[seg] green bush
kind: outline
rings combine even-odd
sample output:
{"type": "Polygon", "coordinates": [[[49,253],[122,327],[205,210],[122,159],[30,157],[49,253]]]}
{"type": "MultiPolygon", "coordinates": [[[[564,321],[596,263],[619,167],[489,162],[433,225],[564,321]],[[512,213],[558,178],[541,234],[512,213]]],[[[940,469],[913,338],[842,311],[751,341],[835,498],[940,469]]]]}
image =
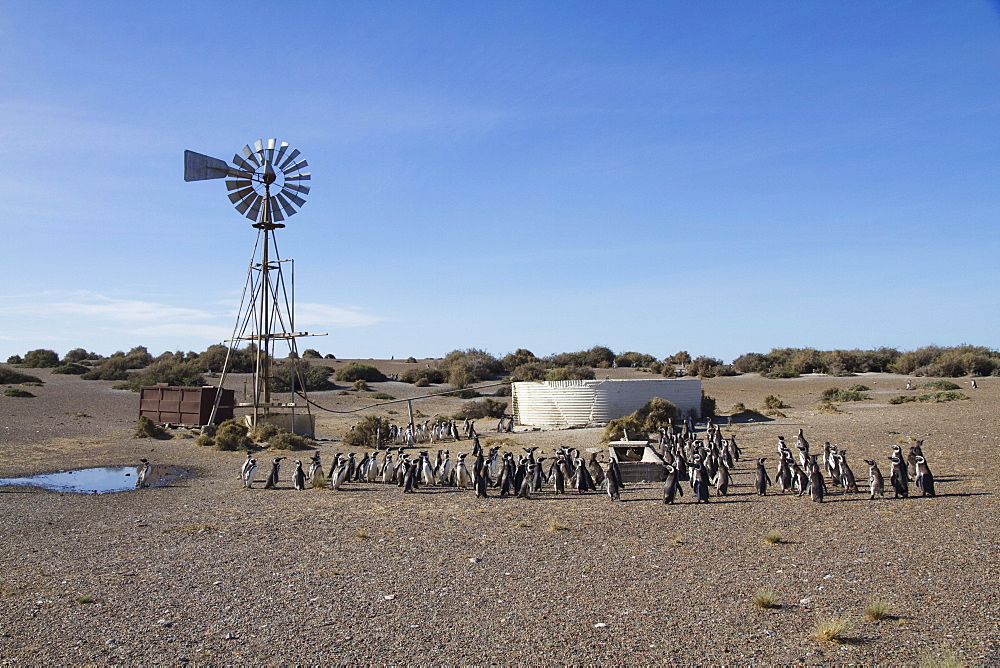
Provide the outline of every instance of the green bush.
{"type": "Polygon", "coordinates": [[[431,384],[427,377],[421,377],[413,383],[415,387],[427,387],[431,384]]]}
{"type": "Polygon", "coordinates": [[[577,366],[563,366],[551,370],[546,373],[545,380],[550,381],[581,380],[589,380],[595,378],[595,373],[593,369],[589,367],[577,366]]]}
{"type": "Polygon", "coordinates": [[[460,368],[467,377],[465,384],[491,379],[503,371],[502,362],[492,355],[482,350],[472,348],[465,350],[454,350],[445,357],[441,365],[444,368],[449,370],[449,383],[456,385],[455,381],[450,377],[456,372],[452,369],[460,368]]]}
{"type": "Polygon", "coordinates": [[[270,422],[261,420],[256,423],[254,427],[248,429],[247,436],[255,443],[262,443],[267,442],[272,438],[278,434],[280,430],[278,426],[270,422]]]}
{"type": "Polygon", "coordinates": [[[862,391],[850,390],[844,390],[834,387],[822,391],[821,398],[823,402],[847,402],[868,400],[871,397],[862,391]]]}
{"type": "Polygon", "coordinates": [[[922,403],[937,403],[968,399],[964,393],[952,391],[942,391],[934,393],[918,395],[901,395],[894,397],[889,400],[890,404],[896,405],[915,402],[922,403]]]}
{"type": "Polygon", "coordinates": [[[947,380],[933,380],[921,384],[921,387],[927,389],[941,391],[960,390],[961,388],[959,385],[947,380]]]}
{"type": "Polygon", "coordinates": [[[293,365],[291,362],[275,363],[272,368],[272,389],[277,392],[287,392],[291,391],[292,384],[293,366],[297,368],[297,375],[295,381],[296,390],[316,391],[326,391],[336,389],[336,385],[328,379],[333,370],[329,367],[319,364],[313,365],[305,361],[299,361],[293,365]]]}
{"type": "Polygon", "coordinates": [[[17,388],[9,387],[4,390],[4,396],[8,397],[17,398],[33,398],[37,396],[28,391],[17,388]]]}
{"type": "Polygon", "coordinates": [[[362,379],[359,379],[354,381],[351,389],[355,391],[369,391],[370,389],[366,381],[362,379]]]}
{"type": "Polygon", "coordinates": [[[364,380],[370,382],[384,382],[387,380],[384,374],[374,367],[356,362],[352,362],[339,369],[336,373],[336,379],[345,382],[353,382],[359,380],[364,380]]]}
{"type": "Polygon", "coordinates": [[[221,372],[226,364],[227,354],[229,358],[227,371],[231,373],[252,373],[256,366],[256,346],[252,344],[242,349],[233,349],[231,353],[229,347],[221,344],[214,344],[197,356],[196,363],[203,372],[221,372]]]}
{"type": "Polygon", "coordinates": [[[75,363],[71,363],[67,364],[64,364],[54,368],[52,371],[53,374],[80,375],[87,373],[89,369],[85,366],[75,363]]]}
{"type": "Polygon", "coordinates": [[[671,402],[659,397],[654,397],[644,407],[625,417],[610,421],[607,425],[603,437],[604,442],[621,439],[626,429],[631,439],[645,439],[651,433],[668,424],[669,420],[678,418],[678,408],[671,402]]]}
{"type": "Polygon", "coordinates": [[[18,365],[23,364],[24,361],[22,357],[18,355],[13,355],[7,358],[7,364],[16,364],[18,365]]]}
{"type": "Polygon", "coordinates": [[[277,434],[268,440],[269,448],[277,450],[301,450],[312,449],[316,447],[316,441],[304,437],[284,430],[279,430],[277,434]]]}
{"type": "Polygon", "coordinates": [[[498,401],[489,398],[482,399],[484,400],[470,402],[463,405],[460,411],[452,417],[457,420],[471,419],[494,418],[499,419],[505,415],[508,406],[508,402],[498,401]]]}
{"type": "Polygon", "coordinates": [[[497,388],[494,394],[496,396],[512,396],[512,386],[509,382],[505,382],[505,383],[497,388]]]}
{"type": "Polygon", "coordinates": [[[305,349],[302,354],[302,358],[310,358],[319,359],[323,357],[317,350],[313,349],[305,349]]]}
{"type": "Polygon", "coordinates": [[[393,400],[396,398],[388,393],[380,392],[376,392],[371,395],[371,399],[382,400],[393,400]]]}
{"type": "Polygon", "coordinates": [[[248,436],[248,427],[241,422],[234,419],[226,421],[219,425],[214,440],[215,447],[220,450],[227,451],[249,450],[253,447],[253,443],[248,436]]]}
{"type": "MultiPolygon", "coordinates": [[[[154,362],[137,374],[128,375],[126,382],[114,385],[114,389],[128,389],[137,393],[142,386],[148,386],[160,383],[166,383],[170,385],[186,387],[196,387],[205,385],[205,380],[197,363],[193,361],[179,362],[164,360],[154,362]]],[[[88,375],[84,374],[84,378],[88,375]]]]}
{"type": "Polygon", "coordinates": [[[412,355],[404,360],[404,363],[410,363],[414,364],[418,361],[412,355]]]}
{"type": "Polygon", "coordinates": [[[34,368],[49,368],[58,366],[60,362],[59,356],[55,351],[47,349],[36,349],[26,353],[23,364],[25,367],[34,368]]]}
{"type": "Polygon", "coordinates": [[[77,363],[84,361],[101,360],[101,356],[95,353],[86,351],[84,348],[77,348],[69,351],[63,356],[62,360],[64,364],[77,363]]]}
{"type": "Polygon", "coordinates": [[[500,361],[501,367],[508,372],[512,372],[519,367],[526,364],[531,364],[539,362],[538,358],[529,350],[525,349],[517,349],[516,351],[505,356],[500,361]]]}
{"type": "Polygon", "coordinates": [[[624,367],[647,368],[657,362],[657,359],[651,355],[630,351],[619,354],[616,358],[614,363],[619,367],[624,367]]]}
{"type": "Polygon", "coordinates": [[[537,381],[545,379],[548,369],[540,362],[536,361],[522,364],[513,369],[511,373],[511,380],[520,381],[537,381]]]}
{"type": "Polygon", "coordinates": [[[137,426],[132,438],[145,438],[164,439],[169,437],[166,431],[154,423],[147,417],[141,415],[138,419],[137,426]]]}
{"type": "Polygon", "coordinates": [[[379,416],[370,415],[365,417],[349,431],[344,436],[342,440],[343,444],[347,447],[356,448],[369,448],[376,447],[376,435],[377,433],[382,443],[387,442],[388,436],[388,422],[379,416]]]}
{"type": "Polygon", "coordinates": [[[20,372],[5,366],[0,366],[0,384],[19,384],[27,382],[36,382],[40,383],[42,381],[38,377],[20,372]]]}
{"type": "Polygon", "coordinates": [[[700,407],[701,413],[701,417],[716,416],[716,400],[702,391],[700,407]]]}
{"type": "Polygon", "coordinates": [[[771,410],[777,410],[786,407],[781,398],[773,394],[769,394],[764,397],[762,405],[764,409],[771,410]]]}
{"type": "Polygon", "coordinates": [[[444,383],[446,379],[444,373],[437,369],[425,368],[423,369],[410,369],[406,371],[400,376],[399,380],[406,383],[417,384],[419,380],[423,379],[428,382],[423,385],[417,385],[423,387],[429,384],[439,384],[444,383]]]}
{"type": "Polygon", "coordinates": [[[101,362],[100,364],[80,376],[85,380],[126,380],[129,376],[127,368],[127,364],[123,356],[110,357],[101,362]]]}
{"type": "Polygon", "coordinates": [[[863,392],[870,391],[871,388],[862,384],[853,384],[847,388],[848,391],[857,392],[863,392]]]}

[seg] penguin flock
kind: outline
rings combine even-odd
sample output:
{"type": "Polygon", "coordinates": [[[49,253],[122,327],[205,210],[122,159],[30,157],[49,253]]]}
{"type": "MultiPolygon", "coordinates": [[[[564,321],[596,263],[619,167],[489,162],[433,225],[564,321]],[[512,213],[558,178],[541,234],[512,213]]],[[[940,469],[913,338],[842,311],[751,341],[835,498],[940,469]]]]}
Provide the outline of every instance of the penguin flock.
{"type": "MultiPolygon", "coordinates": [[[[319,450],[311,456],[307,470],[298,459],[290,479],[295,490],[304,490],[308,484],[340,490],[349,483],[373,483],[398,486],[407,494],[430,488],[448,487],[473,491],[479,499],[492,496],[528,499],[545,491],[553,494],[605,492],[611,501],[619,501],[626,486],[618,461],[614,457],[603,465],[594,451],[586,461],[579,449],[560,447],[550,456],[538,456],[536,447],[523,447],[523,455],[501,450],[501,445],[484,450],[474,427],[467,421],[464,432],[472,439],[471,451],[452,454],[449,449],[406,451],[418,433],[430,443],[446,438],[461,440],[455,422],[399,432],[404,445],[363,453],[359,462],[354,452],[336,454],[325,476],[319,450]]],[[[710,419],[705,433],[697,433],[689,419],[677,428],[672,422],[660,430],[660,440],[652,447],[664,469],[662,503],[672,505],[685,495],[686,486],[694,503],[708,503],[712,497],[728,496],[742,452],[734,435],[727,438],[710,419]]],[[[826,442],[821,453],[813,453],[802,429],[798,429],[793,448],[778,436],[777,463],[772,476],[767,469],[768,456],[757,458],[752,483],[758,496],[767,496],[770,488],[822,503],[828,496],[828,487],[841,489],[844,495],[861,493],[845,450],[826,442]]],[[[923,451],[923,441],[917,441],[905,456],[900,445],[891,445],[889,482],[895,498],[909,498],[911,481],[923,496],[935,496],[934,479],[923,451]]],[[[885,480],[876,460],[863,460],[869,466],[868,489],[871,499],[885,498],[885,480]]],[[[249,452],[240,474],[244,488],[252,488],[258,468],[257,460],[249,452]]],[[[274,457],[263,488],[277,488],[283,456],[274,457]]]]}

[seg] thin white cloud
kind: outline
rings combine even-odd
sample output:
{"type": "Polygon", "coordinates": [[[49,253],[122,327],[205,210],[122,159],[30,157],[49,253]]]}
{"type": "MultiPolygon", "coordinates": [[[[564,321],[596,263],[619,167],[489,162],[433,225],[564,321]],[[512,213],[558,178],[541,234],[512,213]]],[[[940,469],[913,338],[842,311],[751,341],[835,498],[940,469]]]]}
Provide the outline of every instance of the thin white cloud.
{"type": "Polygon", "coordinates": [[[350,327],[363,327],[378,324],[383,318],[366,313],[358,308],[347,308],[315,303],[298,303],[296,307],[296,327],[313,326],[337,328],[350,327]]]}

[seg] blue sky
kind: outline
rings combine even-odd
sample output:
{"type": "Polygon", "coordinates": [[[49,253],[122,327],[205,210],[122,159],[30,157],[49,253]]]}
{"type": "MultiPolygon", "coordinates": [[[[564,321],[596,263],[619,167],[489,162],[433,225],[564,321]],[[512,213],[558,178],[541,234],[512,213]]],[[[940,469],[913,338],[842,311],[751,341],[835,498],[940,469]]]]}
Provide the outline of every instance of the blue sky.
{"type": "Polygon", "coordinates": [[[339,357],[441,356],[454,349],[476,347],[501,355],[523,346],[540,355],[601,345],[665,356],[682,349],[725,359],[774,347],[857,348],[973,344],[1000,347],[1000,14],[995,3],[955,2],[365,2],[205,3],[41,2],[0,4],[0,156],[3,277],[0,281],[0,359],[38,347],[114,352],[145,344],[151,351],[200,350],[230,335],[256,231],[231,207],[222,181],[183,182],[182,158],[185,148],[229,160],[246,142],[274,136],[303,151],[314,177],[308,202],[277,236],[281,255],[296,260],[297,329],[330,334],[299,343],[339,357]]]}

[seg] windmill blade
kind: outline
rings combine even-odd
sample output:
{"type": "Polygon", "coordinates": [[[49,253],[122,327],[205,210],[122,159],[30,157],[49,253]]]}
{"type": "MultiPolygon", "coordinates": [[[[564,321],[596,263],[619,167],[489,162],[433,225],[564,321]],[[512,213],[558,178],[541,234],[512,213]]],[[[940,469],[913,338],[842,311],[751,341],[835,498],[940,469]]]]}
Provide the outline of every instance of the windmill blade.
{"type": "Polygon", "coordinates": [[[248,159],[254,163],[255,167],[259,167],[261,163],[258,160],[254,152],[250,149],[250,145],[248,143],[242,150],[243,155],[248,159]]]}
{"type": "Polygon", "coordinates": [[[282,171],[285,173],[296,172],[309,165],[304,159],[288,167],[287,169],[283,168],[282,171]]]}
{"type": "MultiPolygon", "coordinates": [[[[228,196],[232,203],[235,204],[249,197],[250,195],[255,194],[255,192],[252,187],[250,187],[231,193],[228,196]]],[[[239,211],[242,213],[244,211],[239,211]]]]}
{"type": "Polygon", "coordinates": [[[282,214],[280,206],[274,206],[273,198],[268,207],[271,214],[272,222],[282,222],[285,218],[282,214]]]}
{"type": "Polygon", "coordinates": [[[258,222],[259,217],[262,204],[263,200],[262,196],[257,195],[253,203],[250,208],[245,215],[248,219],[258,222]]]}
{"type": "Polygon", "coordinates": [[[311,180],[311,175],[309,172],[295,175],[287,176],[285,178],[286,181],[301,180],[311,180]]]}
{"type": "Polygon", "coordinates": [[[255,171],[256,168],[247,161],[242,158],[238,155],[234,155],[233,159],[233,163],[244,170],[248,173],[252,175],[255,171]]]}
{"type": "Polygon", "coordinates": [[[185,150],[184,155],[184,167],[185,165],[184,177],[185,181],[192,181],[222,178],[226,177],[229,169],[229,165],[223,161],[215,158],[194,152],[189,150],[185,150]]]}
{"type": "Polygon", "coordinates": [[[284,192],[283,190],[283,194],[300,208],[305,205],[305,200],[291,192],[284,192]]]}
{"type": "Polygon", "coordinates": [[[254,204],[255,200],[261,199],[261,196],[252,191],[242,200],[234,205],[239,213],[244,214],[254,204]]]}
{"type": "Polygon", "coordinates": [[[263,166],[266,160],[263,146],[264,146],[263,140],[256,140],[254,143],[255,153],[258,159],[263,166]]]}
{"type": "Polygon", "coordinates": [[[269,162],[273,163],[275,147],[276,139],[274,138],[269,138],[267,141],[266,155],[269,162]]]}
{"type": "Polygon", "coordinates": [[[229,177],[241,179],[252,179],[254,175],[253,171],[248,171],[231,167],[228,170],[227,174],[229,177]]]}
{"type": "Polygon", "coordinates": [[[283,186],[284,189],[288,189],[296,191],[302,195],[307,195],[310,191],[310,187],[298,184],[286,182],[283,186]]]}
{"type": "Polygon", "coordinates": [[[286,142],[282,142],[279,147],[276,155],[273,162],[274,164],[280,163],[282,159],[284,154],[289,147],[289,144],[286,142]]]}
{"type": "Polygon", "coordinates": [[[252,187],[253,183],[249,180],[232,180],[230,181],[226,181],[227,190],[231,191],[233,190],[245,188],[252,187]]]}
{"type": "Polygon", "coordinates": [[[293,149],[286,159],[277,167],[284,172],[286,165],[291,163],[300,155],[300,151],[296,149],[293,149]]]}
{"type": "Polygon", "coordinates": [[[280,206],[284,209],[287,216],[289,217],[293,215],[297,212],[288,201],[280,193],[274,196],[278,202],[280,206]]]}

